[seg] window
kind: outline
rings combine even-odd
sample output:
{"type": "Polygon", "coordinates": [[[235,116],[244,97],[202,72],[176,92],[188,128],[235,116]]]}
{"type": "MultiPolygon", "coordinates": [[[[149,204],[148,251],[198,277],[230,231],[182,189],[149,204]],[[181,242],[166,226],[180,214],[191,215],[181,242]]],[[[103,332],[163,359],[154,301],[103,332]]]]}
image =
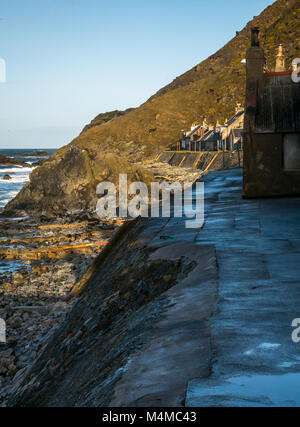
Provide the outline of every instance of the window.
{"type": "Polygon", "coordinates": [[[300,134],[287,134],[284,138],[284,169],[289,170],[300,170],[300,134]]]}

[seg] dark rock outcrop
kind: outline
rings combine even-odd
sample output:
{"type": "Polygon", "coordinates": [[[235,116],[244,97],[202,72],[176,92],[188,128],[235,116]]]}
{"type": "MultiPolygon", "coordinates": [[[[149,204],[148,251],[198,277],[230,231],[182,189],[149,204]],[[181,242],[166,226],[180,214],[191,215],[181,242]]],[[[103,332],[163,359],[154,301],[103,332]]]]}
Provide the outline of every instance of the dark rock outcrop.
{"type": "Polygon", "coordinates": [[[22,166],[26,167],[30,166],[29,164],[25,163],[20,160],[16,158],[7,157],[6,155],[2,154],[0,154],[0,165],[3,166],[14,166],[14,165],[18,166],[22,166]]]}
{"type": "Polygon", "coordinates": [[[16,156],[19,158],[25,158],[29,157],[29,158],[33,157],[42,158],[48,158],[50,157],[48,152],[46,151],[41,150],[37,150],[37,151],[30,153],[24,154],[20,156],[16,156]]]}
{"type": "Polygon", "coordinates": [[[6,174],[7,175],[4,175],[2,179],[5,180],[7,180],[8,181],[12,179],[10,175],[6,174]]]}

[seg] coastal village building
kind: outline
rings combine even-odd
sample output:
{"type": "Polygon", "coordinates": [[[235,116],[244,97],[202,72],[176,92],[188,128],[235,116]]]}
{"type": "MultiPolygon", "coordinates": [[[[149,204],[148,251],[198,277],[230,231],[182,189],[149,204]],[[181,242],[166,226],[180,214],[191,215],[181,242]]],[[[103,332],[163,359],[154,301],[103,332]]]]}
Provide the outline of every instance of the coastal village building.
{"type": "Polygon", "coordinates": [[[243,128],[234,128],[230,130],[229,135],[229,136],[226,141],[226,150],[230,151],[234,151],[236,150],[241,151],[243,150],[244,130],[243,128]]]}
{"type": "Polygon", "coordinates": [[[230,120],[225,123],[224,128],[222,128],[222,139],[225,150],[230,151],[239,150],[243,150],[244,122],[244,108],[241,107],[241,104],[237,104],[235,114],[230,120]]]}
{"type": "Polygon", "coordinates": [[[186,132],[183,132],[183,137],[179,144],[178,143],[177,151],[228,151],[243,150],[244,124],[244,110],[240,104],[237,104],[236,110],[234,116],[223,125],[219,124],[219,122],[215,125],[208,125],[206,118],[201,125],[197,124],[193,124],[190,131],[186,132]]]}
{"type": "Polygon", "coordinates": [[[197,142],[198,151],[217,151],[222,149],[222,139],[221,137],[222,133],[221,128],[220,126],[216,126],[212,129],[207,131],[197,142]]]}
{"type": "Polygon", "coordinates": [[[180,142],[180,146],[178,147],[179,151],[200,151],[196,148],[198,148],[197,144],[196,144],[203,135],[209,130],[209,126],[205,118],[202,124],[202,125],[195,123],[191,126],[191,130],[187,132],[183,132],[183,137],[181,141],[180,142]]]}
{"type": "Polygon", "coordinates": [[[278,54],[276,58],[276,65],[275,72],[269,73],[264,73],[265,61],[265,54],[259,43],[259,29],[255,27],[252,31],[251,47],[247,50],[247,73],[246,96],[245,129],[244,160],[244,197],[251,197],[300,195],[300,84],[293,81],[292,76],[292,71],[285,71],[285,66],[283,54],[283,47],[279,46],[278,54]]]}

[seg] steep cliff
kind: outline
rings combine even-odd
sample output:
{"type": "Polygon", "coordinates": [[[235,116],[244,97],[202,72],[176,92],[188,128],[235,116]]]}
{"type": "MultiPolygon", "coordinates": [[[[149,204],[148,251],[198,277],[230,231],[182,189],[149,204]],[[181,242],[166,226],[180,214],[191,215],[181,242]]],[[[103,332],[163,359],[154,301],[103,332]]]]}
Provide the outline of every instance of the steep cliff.
{"type": "Polygon", "coordinates": [[[261,30],[261,41],[266,53],[269,70],[274,67],[276,47],[279,43],[284,44],[287,63],[290,65],[293,58],[300,57],[300,0],[278,0],[256,17],[226,45],[216,53],[181,76],[177,78],[169,85],[162,89],[138,108],[120,112],[107,113],[94,119],[75,140],[57,152],[49,162],[34,171],[29,182],[21,192],[6,208],[6,213],[15,213],[20,210],[31,212],[38,212],[42,210],[69,210],[87,207],[94,207],[95,201],[94,197],[96,184],[106,178],[114,180],[119,172],[130,171],[131,177],[139,176],[143,179],[144,172],[132,164],[136,161],[156,156],[159,152],[180,139],[181,130],[187,128],[196,120],[201,120],[205,115],[210,121],[223,120],[231,115],[237,102],[244,103],[245,77],[245,67],[241,62],[249,45],[250,27],[259,26],[261,30]]]}

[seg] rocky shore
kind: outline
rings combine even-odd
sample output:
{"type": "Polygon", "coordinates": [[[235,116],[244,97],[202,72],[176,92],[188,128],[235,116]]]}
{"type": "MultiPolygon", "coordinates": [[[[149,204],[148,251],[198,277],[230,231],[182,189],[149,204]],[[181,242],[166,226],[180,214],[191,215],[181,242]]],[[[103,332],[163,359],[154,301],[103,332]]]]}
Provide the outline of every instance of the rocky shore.
{"type": "Polygon", "coordinates": [[[67,298],[73,287],[84,274],[95,258],[103,249],[113,234],[122,225],[120,221],[105,222],[91,217],[87,220],[86,215],[59,219],[54,223],[45,217],[18,219],[1,219],[0,224],[0,305],[0,317],[6,321],[6,327],[7,343],[0,343],[0,405],[5,405],[5,401],[10,392],[10,386],[13,378],[19,375],[31,365],[43,348],[48,336],[65,317],[73,305],[67,298]]]}
{"type": "Polygon", "coordinates": [[[30,167],[31,165],[16,158],[7,157],[6,155],[2,154],[0,154],[0,166],[15,166],[30,167]]]}

